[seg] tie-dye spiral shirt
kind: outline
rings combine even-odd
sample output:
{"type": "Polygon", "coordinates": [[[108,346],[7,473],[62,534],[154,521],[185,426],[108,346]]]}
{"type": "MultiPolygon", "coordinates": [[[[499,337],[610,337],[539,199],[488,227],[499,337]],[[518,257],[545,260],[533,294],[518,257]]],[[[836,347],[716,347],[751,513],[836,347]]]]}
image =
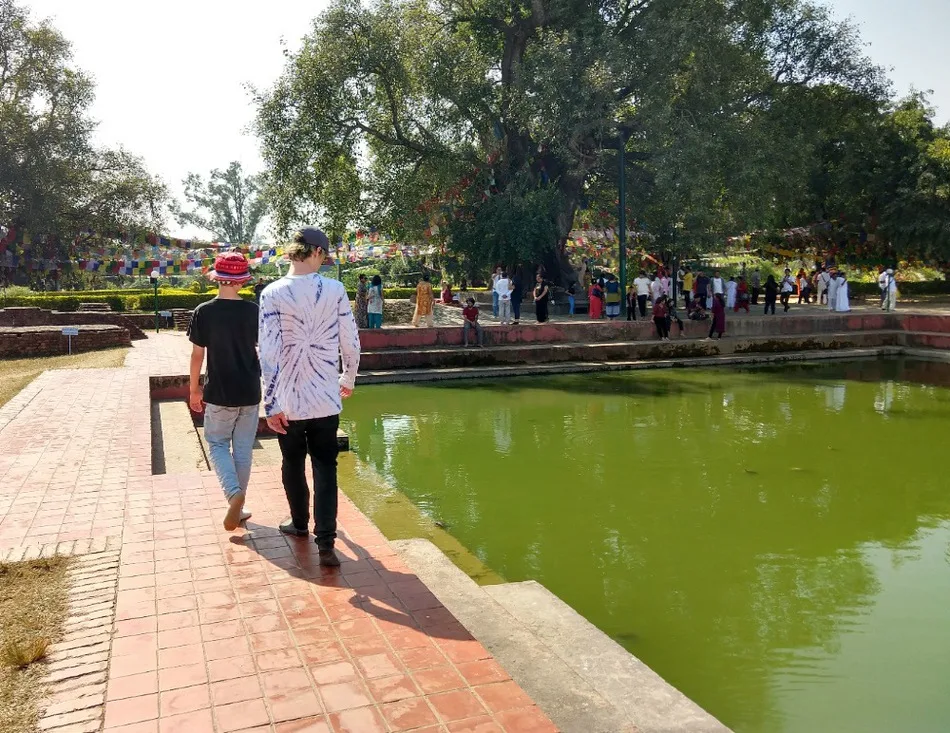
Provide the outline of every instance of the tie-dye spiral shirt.
{"type": "Polygon", "coordinates": [[[360,355],[359,333],[344,286],[338,281],[315,274],[286,276],[265,288],[260,297],[259,343],[266,416],[282,413],[290,420],[314,419],[339,414],[342,410],[340,386],[354,388],[360,355]],[[342,353],[343,373],[339,375],[338,358],[342,353]]]}

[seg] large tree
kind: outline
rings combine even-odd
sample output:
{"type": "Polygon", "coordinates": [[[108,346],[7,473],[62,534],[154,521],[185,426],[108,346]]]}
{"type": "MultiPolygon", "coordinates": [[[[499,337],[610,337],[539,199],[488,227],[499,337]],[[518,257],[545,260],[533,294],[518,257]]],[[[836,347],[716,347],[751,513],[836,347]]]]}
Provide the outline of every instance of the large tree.
{"type": "Polygon", "coordinates": [[[876,99],[884,95],[882,76],[859,52],[856,35],[848,25],[833,23],[824,9],[803,0],[389,0],[369,4],[356,0],[339,0],[320,16],[274,88],[258,94],[258,123],[279,228],[291,225],[304,212],[365,221],[413,238],[435,223],[454,249],[480,265],[496,260],[563,258],[563,246],[578,208],[596,200],[612,201],[617,181],[616,144],[626,140],[632,218],[659,233],[679,229],[698,239],[779,218],[802,197],[815,152],[812,98],[831,86],[876,99]],[[328,204],[331,180],[359,181],[358,189],[328,204]]]}
{"type": "Polygon", "coordinates": [[[9,0],[0,0],[0,224],[12,225],[52,237],[62,255],[76,237],[136,227],[147,228],[161,225],[166,193],[164,185],[149,174],[142,160],[125,151],[95,147],[90,139],[95,125],[88,112],[95,92],[91,79],[73,66],[70,43],[46,21],[32,22],[26,9],[9,0]]]}
{"type": "Polygon", "coordinates": [[[225,170],[213,169],[206,182],[197,173],[190,173],[183,182],[185,199],[193,208],[192,212],[176,207],[175,213],[180,225],[190,224],[211,232],[220,240],[240,244],[255,242],[260,224],[267,211],[266,200],[262,194],[259,178],[253,175],[244,175],[240,162],[234,161],[225,170]]]}

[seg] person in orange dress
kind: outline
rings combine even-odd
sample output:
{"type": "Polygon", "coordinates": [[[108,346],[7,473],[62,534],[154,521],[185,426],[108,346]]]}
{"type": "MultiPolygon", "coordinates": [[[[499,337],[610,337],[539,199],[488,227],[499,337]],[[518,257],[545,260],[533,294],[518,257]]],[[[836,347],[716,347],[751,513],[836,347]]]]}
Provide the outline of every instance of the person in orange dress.
{"type": "Polygon", "coordinates": [[[598,282],[594,281],[591,286],[589,292],[589,314],[590,318],[599,320],[603,317],[604,305],[604,294],[598,282]]]}
{"type": "Polygon", "coordinates": [[[434,325],[433,312],[433,307],[434,297],[429,275],[423,274],[422,279],[417,286],[416,298],[417,302],[412,322],[413,325],[419,327],[420,321],[424,320],[426,326],[431,327],[434,325]]]}

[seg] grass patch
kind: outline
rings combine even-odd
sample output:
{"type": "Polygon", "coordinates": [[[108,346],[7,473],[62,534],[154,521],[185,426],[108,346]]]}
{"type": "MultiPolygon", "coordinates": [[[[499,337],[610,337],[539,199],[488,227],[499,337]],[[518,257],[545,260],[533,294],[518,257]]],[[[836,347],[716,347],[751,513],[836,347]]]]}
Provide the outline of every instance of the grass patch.
{"type": "Polygon", "coordinates": [[[129,348],[124,347],[69,355],[20,359],[0,360],[0,407],[7,402],[44,371],[52,369],[111,368],[123,366],[129,348]]]}
{"type": "Polygon", "coordinates": [[[50,645],[58,638],[66,616],[68,602],[67,573],[70,563],[69,558],[55,558],[0,565],[0,720],[3,733],[33,733],[38,719],[38,705],[43,693],[42,681],[45,670],[44,660],[50,645]]]}

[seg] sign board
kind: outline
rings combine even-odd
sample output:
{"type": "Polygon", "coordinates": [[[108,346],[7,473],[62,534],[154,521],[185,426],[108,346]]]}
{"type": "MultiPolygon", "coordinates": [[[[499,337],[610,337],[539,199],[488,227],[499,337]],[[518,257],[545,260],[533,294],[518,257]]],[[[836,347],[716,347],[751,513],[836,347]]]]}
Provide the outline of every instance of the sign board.
{"type": "Polygon", "coordinates": [[[74,327],[64,327],[62,330],[62,334],[68,336],[79,336],[79,329],[74,327]]]}
{"type": "Polygon", "coordinates": [[[159,313],[160,317],[168,318],[172,317],[172,312],[168,310],[164,310],[159,313]]]}

